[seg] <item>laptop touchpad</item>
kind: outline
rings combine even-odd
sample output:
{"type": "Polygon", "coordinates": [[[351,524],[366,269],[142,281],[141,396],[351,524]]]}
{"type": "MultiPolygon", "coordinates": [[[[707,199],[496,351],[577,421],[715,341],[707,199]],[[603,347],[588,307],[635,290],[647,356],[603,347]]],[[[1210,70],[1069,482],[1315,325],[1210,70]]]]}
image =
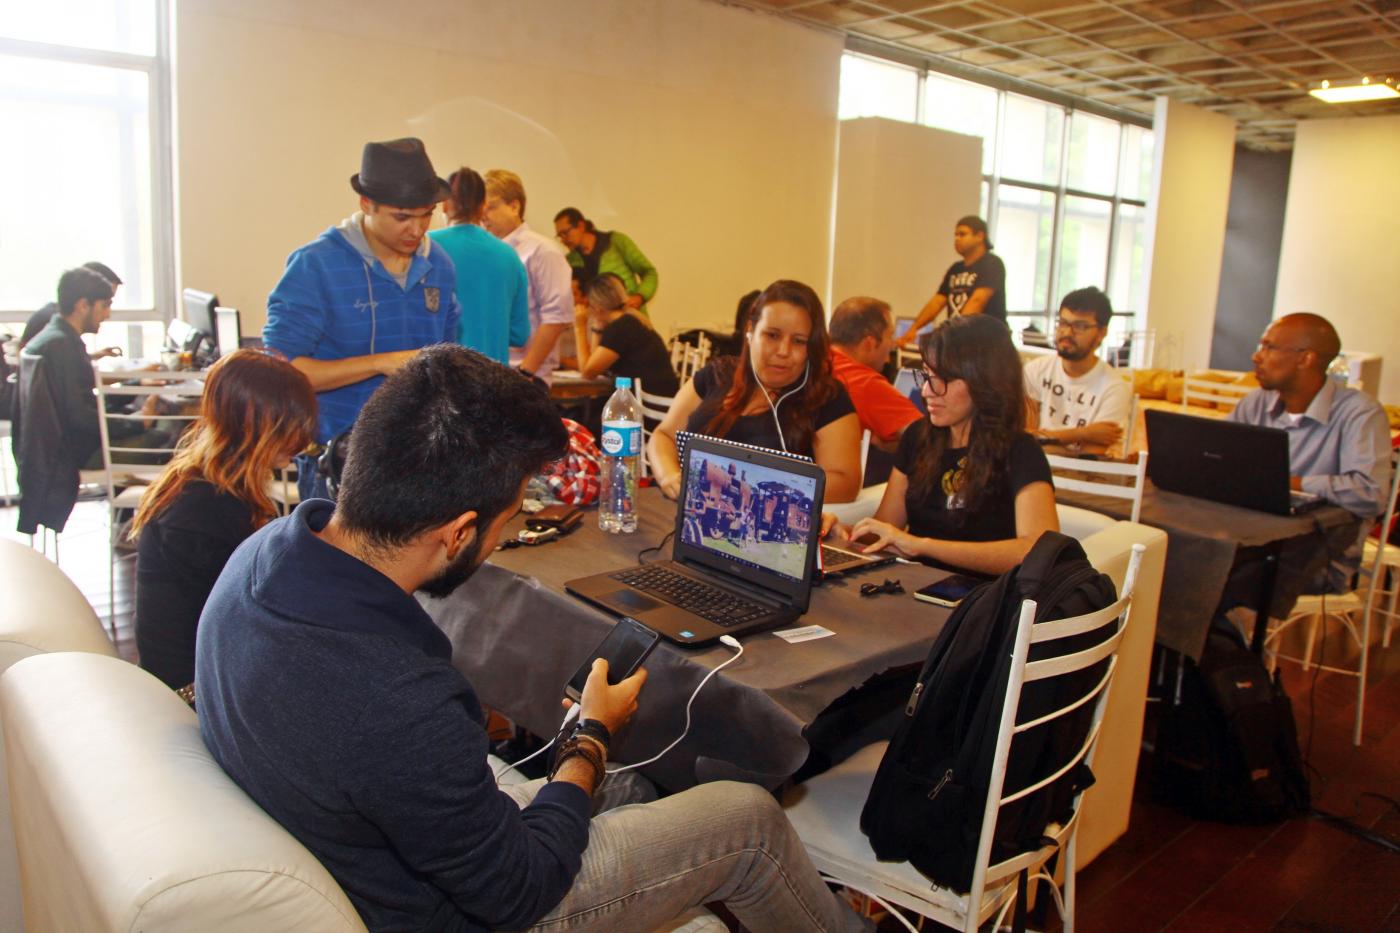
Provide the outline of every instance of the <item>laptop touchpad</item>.
{"type": "Polygon", "coordinates": [[[653,599],[634,590],[628,589],[621,589],[605,595],[601,597],[600,601],[610,606],[623,610],[639,612],[650,610],[665,605],[653,599]]]}

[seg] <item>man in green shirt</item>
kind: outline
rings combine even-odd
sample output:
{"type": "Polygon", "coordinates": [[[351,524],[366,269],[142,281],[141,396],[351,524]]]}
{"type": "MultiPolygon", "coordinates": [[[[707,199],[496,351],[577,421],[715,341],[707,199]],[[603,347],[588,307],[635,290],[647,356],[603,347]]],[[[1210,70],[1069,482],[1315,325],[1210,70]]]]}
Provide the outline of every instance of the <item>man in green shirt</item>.
{"type": "Polygon", "coordinates": [[[600,231],[575,208],[569,207],[560,211],[554,218],[557,237],[569,251],[567,258],[572,267],[582,270],[580,286],[585,293],[593,281],[603,274],[612,274],[621,279],[627,290],[626,305],[649,317],[646,304],[654,297],[658,284],[658,274],[655,267],[628,236],[618,231],[600,231]]]}

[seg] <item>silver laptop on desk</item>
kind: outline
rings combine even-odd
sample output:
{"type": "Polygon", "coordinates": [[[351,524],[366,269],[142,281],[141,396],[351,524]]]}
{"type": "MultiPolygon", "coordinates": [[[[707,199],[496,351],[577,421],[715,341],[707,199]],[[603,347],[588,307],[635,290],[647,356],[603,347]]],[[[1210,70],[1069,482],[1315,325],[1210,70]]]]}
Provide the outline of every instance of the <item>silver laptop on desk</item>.
{"type": "Polygon", "coordinates": [[[672,559],[568,581],[564,586],[569,592],[612,613],[632,617],[672,641],[687,645],[705,644],[727,634],[735,636],[791,623],[807,611],[817,552],[825,474],[816,464],[767,450],[694,435],[681,451],[682,474],[672,559]]]}

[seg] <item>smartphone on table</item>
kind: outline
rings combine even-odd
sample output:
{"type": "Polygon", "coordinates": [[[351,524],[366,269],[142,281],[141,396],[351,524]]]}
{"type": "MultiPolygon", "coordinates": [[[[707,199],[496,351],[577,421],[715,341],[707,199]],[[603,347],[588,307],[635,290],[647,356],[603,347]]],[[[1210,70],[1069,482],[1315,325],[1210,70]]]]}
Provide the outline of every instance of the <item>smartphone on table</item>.
{"type": "Polygon", "coordinates": [[[914,594],[916,599],[951,608],[955,607],[976,587],[988,581],[986,578],[965,574],[954,574],[918,590],[914,594]]]}
{"type": "Polygon", "coordinates": [[[577,703],[581,700],[583,690],[595,659],[601,657],[607,659],[609,667],[608,678],[609,685],[615,685],[635,673],[655,647],[660,637],[656,632],[631,617],[620,617],[612,630],[588,657],[569,681],[564,690],[565,696],[577,703]]]}

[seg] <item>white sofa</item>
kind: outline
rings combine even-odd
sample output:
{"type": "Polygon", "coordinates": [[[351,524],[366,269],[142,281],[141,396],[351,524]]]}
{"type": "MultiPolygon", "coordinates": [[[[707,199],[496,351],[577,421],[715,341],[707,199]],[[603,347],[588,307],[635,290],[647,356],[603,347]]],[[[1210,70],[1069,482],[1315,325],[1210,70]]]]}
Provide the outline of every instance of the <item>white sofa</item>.
{"type": "MultiPolygon", "coordinates": [[[[54,651],[80,651],[113,657],[116,652],[92,609],[76,586],[45,555],[13,540],[0,540],[0,593],[4,594],[3,608],[0,612],[0,674],[22,658],[54,651]]],[[[0,743],[0,932],[23,930],[19,869],[11,822],[3,747],[0,743]]]]}

